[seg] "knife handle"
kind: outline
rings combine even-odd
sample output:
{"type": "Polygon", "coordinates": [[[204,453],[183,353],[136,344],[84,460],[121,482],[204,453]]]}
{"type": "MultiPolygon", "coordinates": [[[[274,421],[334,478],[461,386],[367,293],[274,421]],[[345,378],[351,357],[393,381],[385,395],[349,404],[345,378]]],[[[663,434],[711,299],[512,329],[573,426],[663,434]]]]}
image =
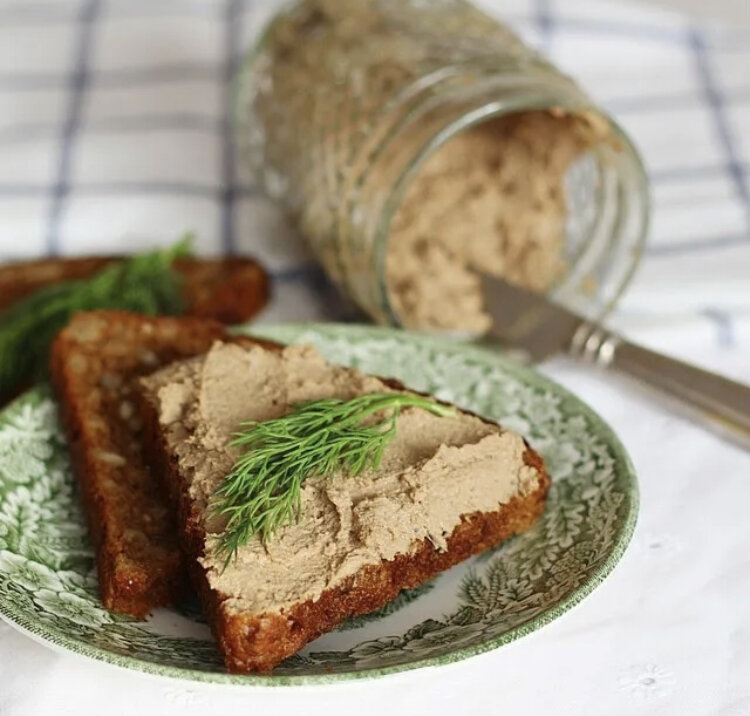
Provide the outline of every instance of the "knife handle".
{"type": "Polygon", "coordinates": [[[746,448],[750,448],[750,387],[631,343],[599,326],[584,322],[576,332],[570,345],[570,354],[606,367],[611,367],[630,375],[678,400],[693,419],[718,433],[723,437],[731,439],[746,448]]]}

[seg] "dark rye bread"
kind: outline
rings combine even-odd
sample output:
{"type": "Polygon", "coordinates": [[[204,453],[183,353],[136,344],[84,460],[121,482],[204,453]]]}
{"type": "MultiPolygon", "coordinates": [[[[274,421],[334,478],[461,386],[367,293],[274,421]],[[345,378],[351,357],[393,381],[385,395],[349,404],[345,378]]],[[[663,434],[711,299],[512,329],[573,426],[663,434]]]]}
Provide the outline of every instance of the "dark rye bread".
{"type": "Polygon", "coordinates": [[[217,322],[196,318],[149,317],[117,311],[78,313],[56,339],[51,350],[51,378],[60,403],[74,470],[80,485],[89,525],[96,549],[101,600],[108,609],[142,618],[155,607],[174,603],[183,593],[187,579],[177,542],[175,520],[157,481],[153,478],[143,454],[141,438],[142,423],[134,401],[134,380],[172,361],[205,352],[215,340],[227,338],[225,328],[217,322]]]}
{"type": "MultiPolygon", "coordinates": [[[[253,258],[229,257],[220,259],[177,259],[173,265],[183,279],[182,290],[187,315],[212,319],[228,324],[245,322],[259,312],[267,303],[270,291],[268,274],[253,258]]],[[[36,291],[61,282],[87,278],[122,257],[84,257],[64,259],[57,258],[4,264],[0,265],[0,313],[36,291]]],[[[20,384],[0,395],[0,406],[30,388],[29,384],[20,384]]]]}
{"type": "MultiPolygon", "coordinates": [[[[540,457],[527,443],[523,461],[537,471],[538,487],[528,494],[516,496],[493,512],[479,512],[462,516],[460,523],[447,539],[447,550],[439,551],[430,540],[420,541],[410,553],[398,555],[395,559],[364,567],[341,584],[324,592],[318,599],[298,603],[284,613],[232,613],[225,605],[227,597],[210,586],[207,573],[198,561],[204,554],[206,537],[202,518],[189,495],[175,455],[160,425],[156,397],[143,385],[140,390],[141,412],[145,422],[144,440],[154,468],[162,475],[178,515],[182,548],[188,559],[188,570],[229,671],[237,673],[268,672],[285,659],[322,634],[331,630],[351,616],[369,613],[385,605],[405,589],[416,587],[469,557],[496,546],[504,540],[531,527],[543,512],[550,481],[540,457]]],[[[394,380],[380,379],[393,389],[403,389],[403,385],[394,380]]],[[[267,349],[277,350],[281,347],[259,342],[267,349]]]]}
{"type": "MultiPolygon", "coordinates": [[[[268,299],[269,283],[267,274],[254,259],[242,257],[230,257],[219,259],[186,258],[175,260],[174,267],[183,278],[183,291],[187,314],[199,317],[212,318],[228,324],[239,323],[248,320],[264,306],[268,299]]],[[[40,289],[60,282],[87,278],[122,257],[82,257],[45,259],[0,265],[0,312],[14,303],[40,289]]]]}

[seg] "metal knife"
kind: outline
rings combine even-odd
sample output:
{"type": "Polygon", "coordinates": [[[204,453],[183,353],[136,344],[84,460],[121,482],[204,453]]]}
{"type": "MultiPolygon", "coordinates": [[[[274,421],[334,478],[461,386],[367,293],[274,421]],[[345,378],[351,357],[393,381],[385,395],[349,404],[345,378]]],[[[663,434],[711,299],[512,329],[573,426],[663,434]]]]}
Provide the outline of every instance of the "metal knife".
{"type": "Polygon", "coordinates": [[[543,296],[515,286],[499,278],[480,274],[486,309],[494,320],[489,337],[500,341],[509,348],[520,350],[532,361],[539,361],[550,355],[561,352],[605,368],[614,368],[655,388],[677,401],[687,416],[750,450],[750,387],[633,344],[599,324],[590,322],[543,296]]]}

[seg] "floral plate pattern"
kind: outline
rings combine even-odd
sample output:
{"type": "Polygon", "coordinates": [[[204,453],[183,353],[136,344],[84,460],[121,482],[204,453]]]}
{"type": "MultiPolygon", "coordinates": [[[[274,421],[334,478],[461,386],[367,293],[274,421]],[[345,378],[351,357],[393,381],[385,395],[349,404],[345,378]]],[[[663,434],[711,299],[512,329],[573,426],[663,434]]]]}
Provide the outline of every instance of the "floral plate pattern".
{"type": "Polygon", "coordinates": [[[32,389],[0,414],[0,616],[44,642],[131,669],[190,680],[242,684],[285,685],[368,677],[461,659],[505,644],[548,623],[584,598],[606,577],[625,550],[635,524],[638,496],[634,470],[621,444],[606,424],[578,399],[534,371],[487,350],[383,328],[331,324],[256,326],[238,330],[281,341],[315,344],[329,359],[381,375],[397,377],[413,388],[464,407],[521,432],[544,457],[553,480],[546,511],[534,529],[439,576],[429,584],[404,593],[377,613],[356,618],[312,643],[267,676],[242,676],[226,674],[199,611],[193,604],[154,613],[145,623],[105,611],[98,600],[94,562],[54,401],[46,387],[32,389]]]}

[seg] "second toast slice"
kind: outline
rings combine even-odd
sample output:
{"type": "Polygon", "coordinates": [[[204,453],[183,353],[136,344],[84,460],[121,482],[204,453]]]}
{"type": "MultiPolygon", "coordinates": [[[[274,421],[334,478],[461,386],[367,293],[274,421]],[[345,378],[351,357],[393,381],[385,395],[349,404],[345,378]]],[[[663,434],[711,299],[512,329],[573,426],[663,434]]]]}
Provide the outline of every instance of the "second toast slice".
{"type": "Polygon", "coordinates": [[[54,342],[51,353],[51,377],[59,400],[75,473],[80,486],[91,534],[96,548],[101,599],[108,609],[142,618],[155,607],[172,604],[182,596],[186,585],[185,569],[177,542],[174,516],[144,456],[141,438],[143,423],[137,411],[134,392],[136,378],[174,360],[206,352],[215,340],[228,338],[224,326],[216,322],[197,318],[149,317],[111,310],[77,314],[54,342]]]}

